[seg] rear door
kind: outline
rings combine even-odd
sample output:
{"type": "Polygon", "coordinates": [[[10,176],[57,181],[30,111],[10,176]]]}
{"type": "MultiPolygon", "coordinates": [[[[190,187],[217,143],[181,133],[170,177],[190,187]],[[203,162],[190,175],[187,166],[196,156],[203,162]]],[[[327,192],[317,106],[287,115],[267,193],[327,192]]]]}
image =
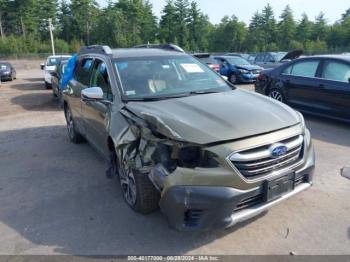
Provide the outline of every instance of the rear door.
{"type": "Polygon", "coordinates": [[[110,119],[110,113],[111,105],[113,102],[113,95],[111,86],[110,75],[105,62],[99,59],[95,59],[94,62],[90,82],[90,87],[100,87],[103,91],[104,97],[104,101],[82,100],[82,113],[84,118],[84,122],[86,129],[86,135],[90,143],[92,143],[101,153],[107,157],[109,152],[107,145],[108,135],[108,127],[110,119]]]}
{"type": "Polygon", "coordinates": [[[309,59],[300,61],[291,64],[283,70],[280,78],[283,86],[287,102],[293,106],[306,110],[312,110],[315,108],[320,108],[324,107],[322,102],[317,96],[321,89],[320,82],[317,78],[318,70],[319,72],[320,60],[318,59],[309,59]]]}
{"type": "Polygon", "coordinates": [[[318,96],[320,100],[322,100],[325,106],[325,108],[331,116],[339,118],[345,118],[350,121],[350,64],[344,61],[333,59],[325,59],[323,63],[321,72],[320,77],[322,78],[321,83],[321,90],[318,96]]]}
{"type": "Polygon", "coordinates": [[[70,81],[65,92],[68,97],[68,102],[72,112],[74,120],[81,134],[85,135],[85,131],[84,122],[82,118],[81,92],[85,88],[89,87],[90,83],[91,76],[93,63],[93,58],[81,58],[78,62],[75,72],[74,78],[70,81]]]}

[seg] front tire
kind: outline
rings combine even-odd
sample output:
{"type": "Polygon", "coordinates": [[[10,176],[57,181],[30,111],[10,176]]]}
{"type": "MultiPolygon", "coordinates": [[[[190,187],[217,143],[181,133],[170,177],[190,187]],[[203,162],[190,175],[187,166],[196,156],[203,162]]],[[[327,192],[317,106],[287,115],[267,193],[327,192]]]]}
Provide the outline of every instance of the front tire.
{"type": "Polygon", "coordinates": [[[76,144],[80,143],[85,140],[84,139],[82,135],[76,130],[76,128],[71,111],[69,107],[67,107],[66,112],[66,119],[68,134],[69,138],[71,142],[76,144]]]}
{"type": "Polygon", "coordinates": [[[126,202],[131,208],[137,212],[144,214],[148,214],[156,210],[159,206],[160,194],[149,179],[147,175],[139,172],[129,167],[124,162],[119,169],[119,179],[123,195],[126,202]]]}
{"type": "Polygon", "coordinates": [[[268,96],[280,102],[284,103],[285,101],[285,99],[283,94],[280,89],[274,88],[273,88],[268,91],[268,96]]]}
{"type": "Polygon", "coordinates": [[[236,74],[232,74],[231,76],[230,74],[229,81],[233,84],[238,84],[239,80],[238,82],[238,78],[236,74]]]}

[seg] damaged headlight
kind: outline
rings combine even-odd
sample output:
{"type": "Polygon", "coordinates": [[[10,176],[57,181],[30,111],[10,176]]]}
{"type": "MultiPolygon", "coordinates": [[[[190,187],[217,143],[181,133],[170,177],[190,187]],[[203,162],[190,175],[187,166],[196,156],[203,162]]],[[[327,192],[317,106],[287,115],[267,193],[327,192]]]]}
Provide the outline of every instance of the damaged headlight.
{"type": "Polygon", "coordinates": [[[213,168],[218,167],[218,163],[215,159],[217,156],[213,153],[196,146],[188,146],[190,147],[186,147],[180,148],[177,156],[178,164],[180,167],[191,168],[201,167],[208,168],[213,168]]]}
{"type": "Polygon", "coordinates": [[[164,145],[159,144],[153,156],[153,161],[156,163],[161,163],[171,174],[177,167],[190,168],[202,167],[205,168],[214,168],[220,166],[216,159],[217,155],[198,146],[184,146],[180,147],[176,146],[164,145]]]}

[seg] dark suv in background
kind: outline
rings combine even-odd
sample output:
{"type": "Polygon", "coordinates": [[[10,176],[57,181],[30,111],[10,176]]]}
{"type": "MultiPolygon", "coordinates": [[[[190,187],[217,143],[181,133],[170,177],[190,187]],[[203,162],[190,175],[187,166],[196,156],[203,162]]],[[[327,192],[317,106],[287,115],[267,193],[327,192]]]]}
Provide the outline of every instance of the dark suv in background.
{"type": "Polygon", "coordinates": [[[170,47],[154,46],[112,50],[106,46],[84,47],[79,54],[74,76],[64,93],[64,108],[69,138],[74,144],[86,140],[111,162],[106,176],[118,178],[126,203],[137,212],[148,213],[160,207],[172,226],[181,230],[206,230],[221,227],[228,227],[257,215],[286,199],[309,188],[312,184],[315,159],[311,137],[301,114],[274,100],[254,93],[236,88],[192,56],[170,47]]]}

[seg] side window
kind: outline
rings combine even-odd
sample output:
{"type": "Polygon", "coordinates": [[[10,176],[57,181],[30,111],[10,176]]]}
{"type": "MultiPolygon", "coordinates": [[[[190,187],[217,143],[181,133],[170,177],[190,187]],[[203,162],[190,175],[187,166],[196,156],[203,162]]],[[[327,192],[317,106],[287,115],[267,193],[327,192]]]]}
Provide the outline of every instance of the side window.
{"type": "Polygon", "coordinates": [[[80,61],[79,62],[75,73],[75,77],[77,81],[86,86],[89,86],[90,83],[91,71],[93,59],[92,58],[88,58],[80,61]]]}
{"type": "Polygon", "coordinates": [[[286,68],[283,72],[283,74],[293,75],[294,76],[311,77],[315,77],[319,63],[319,61],[315,60],[311,61],[305,61],[296,63],[286,68]]]}
{"type": "Polygon", "coordinates": [[[103,61],[99,60],[96,59],[94,64],[93,67],[91,81],[90,86],[93,87],[99,87],[103,90],[104,96],[104,98],[109,100],[113,100],[113,96],[111,88],[110,81],[106,65],[103,61]]]}
{"type": "Polygon", "coordinates": [[[272,58],[273,57],[269,54],[265,54],[264,58],[264,62],[271,62],[272,58]]]}
{"type": "Polygon", "coordinates": [[[258,54],[260,55],[257,55],[256,60],[256,62],[261,62],[262,60],[262,54],[258,54]]]}
{"type": "Polygon", "coordinates": [[[332,80],[345,82],[349,82],[350,78],[350,66],[344,63],[339,62],[335,61],[326,61],[323,67],[322,78],[332,80]]]}

